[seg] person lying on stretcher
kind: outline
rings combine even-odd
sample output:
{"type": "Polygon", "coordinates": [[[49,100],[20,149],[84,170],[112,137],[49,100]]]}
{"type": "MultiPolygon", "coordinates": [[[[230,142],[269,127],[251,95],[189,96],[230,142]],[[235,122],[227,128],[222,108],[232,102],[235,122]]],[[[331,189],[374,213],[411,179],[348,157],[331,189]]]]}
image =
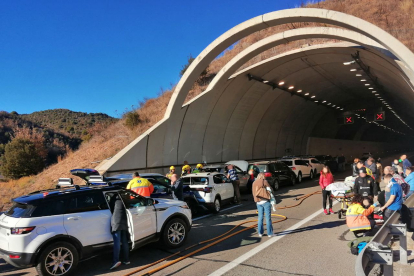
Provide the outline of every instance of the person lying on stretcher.
{"type": "Polygon", "coordinates": [[[364,197],[358,194],[356,194],[353,198],[350,205],[347,210],[346,217],[346,221],[349,228],[354,234],[356,236],[360,234],[364,233],[365,235],[373,229],[375,225],[375,221],[372,216],[375,207],[371,204],[372,200],[368,197],[364,197]],[[368,208],[364,208],[365,205],[368,208]]]}

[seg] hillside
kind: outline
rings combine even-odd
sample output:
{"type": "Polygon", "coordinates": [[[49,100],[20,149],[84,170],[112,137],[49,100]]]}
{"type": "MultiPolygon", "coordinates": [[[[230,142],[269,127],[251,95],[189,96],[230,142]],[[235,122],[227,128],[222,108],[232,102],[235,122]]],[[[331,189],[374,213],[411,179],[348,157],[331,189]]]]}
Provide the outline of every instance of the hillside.
{"type": "MultiPolygon", "coordinates": [[[[139,124],[132,130],[126,127],[122,119],[99,133],[103,128],[97,129],[93,138],[82,144],[78,150],[70,154],[58,163],[51,166],[37,176],[3,184],[0,187],[0,209],[3,203],[7,205],[10,198],[37,189],[53,187],[59,177],[69,177],[69,170],[78,167],[95,167],[100,161],[111,157],[163,117],[174,87],[170,90],[164,91],[156,98],[147,101],[136,111],[139,116],[139,124]]],[[[413,51],[414,51],[414,12],[414,4],[412,0],[328,0],[321,2],[308,4],[303,7],[331,9],[353,15],[368,21],[387,31],[398,39],[413,51]]],[[[189,94],[187,101],[203,91],[208,86],[208,81],[233,57],[252,44],[270,35],[286,30],[302,27],[318,26],[318,24],[302,23],[269,28],[255,33],[243,39],[210,64],[207,71],[208,75],[204,80],[196,82],[189,94]]],[[[265,52],[246,63],[242,68],[287,51],[299,48],[306,44],[312,45],[325,42],[327,40],[317,39],[299,41],[276,47],[265,52]]]]}

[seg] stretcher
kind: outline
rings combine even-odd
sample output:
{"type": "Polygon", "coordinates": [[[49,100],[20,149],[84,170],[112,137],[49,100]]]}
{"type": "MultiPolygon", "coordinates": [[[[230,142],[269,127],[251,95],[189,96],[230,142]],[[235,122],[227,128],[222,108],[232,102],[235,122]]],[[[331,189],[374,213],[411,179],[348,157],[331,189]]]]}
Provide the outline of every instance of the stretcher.
{"type": "Polygon", "coordinates": [[[339,220],[340,219],[346,216],[346,212],[351,202],[354,195],[353,189],[354,183],[355,182],[346,177],[345,181],[341,181],[335,182],[331,184],[326,187],[326,190],[331,192],[331,198],[336,200],[341,203],[341,208],[337,212],[339,220]]]}

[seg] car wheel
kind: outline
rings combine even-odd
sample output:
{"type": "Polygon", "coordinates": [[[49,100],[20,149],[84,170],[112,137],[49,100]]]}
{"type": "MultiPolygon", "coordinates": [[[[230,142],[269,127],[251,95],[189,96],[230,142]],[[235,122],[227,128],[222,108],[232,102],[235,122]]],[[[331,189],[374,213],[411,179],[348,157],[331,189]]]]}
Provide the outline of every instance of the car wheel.
{"type": "Polygon", "coordinates": [[[279,180],[277,179],[276,178],[273,184],[274,189],[275,191],[279,189],[279,180]]]}
{"type": "Polygon", "coordinates": [[[65,242],[57,242],[45,248],[40,255],[38,261],[36,265],[36,270],[40,276],[49,276],[54,275],[65,276],[73,274],[78,264],[79,260],[79,255],[77,250],[74,246],[69,243],[65,242]]]}
{"type": "Polygon", "coordinates": [[[214,201],[213,210],[212,208],[213,213],[219,213],[221,209],[221,201],[219,197],[216,197],[214,201]]]}
{"type": "Polygon", "coordinates": [[[310,179],[313,179],[314,177],[314,173],[311,169],[310,174],[310,179]]]}
{"type": "Polygon", "coordinates": [[[300,171],[297,178],[297,183],[301,183],[302,181],[302,174],[300,171]]]}
{"type": "Polygon", "coordinates": [[[291,185],[294,186],[295,186],[296,182],[296,177],[295,176],[291,176],[291,185]]]}
{"type": "Polygon", "coordinates": [[[318,174],[317,170],[315,168],[314,172],[314,176],[317,176],[318,174]]]}
{"type": "Polygon", "coordinates": [[[187,237],[187,225],[182,219],[178,218],[174,218],[168,222],[167,223],[164,228],[164,231],[162,235],[163,237],[163,244],[169,248],[177,248],[181,246],[183,244],[187,237]]]}

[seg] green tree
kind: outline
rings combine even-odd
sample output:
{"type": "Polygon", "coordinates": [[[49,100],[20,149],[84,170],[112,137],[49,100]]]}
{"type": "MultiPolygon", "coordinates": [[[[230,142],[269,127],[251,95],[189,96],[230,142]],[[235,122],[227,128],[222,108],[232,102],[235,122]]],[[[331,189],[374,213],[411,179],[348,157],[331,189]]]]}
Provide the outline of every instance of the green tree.
{"type": "Polygon", "coordinates": [[[3,175],[8,178],[15,179],[25,176],[33,175],[38,173],[44,168],[45,164],[43,159],[36,148],[35,144],[29,140],[19,138],[15,138],[9,143],[5,146],[5,150],[2,159],[2,165],[0,170],[3,175]]]}

